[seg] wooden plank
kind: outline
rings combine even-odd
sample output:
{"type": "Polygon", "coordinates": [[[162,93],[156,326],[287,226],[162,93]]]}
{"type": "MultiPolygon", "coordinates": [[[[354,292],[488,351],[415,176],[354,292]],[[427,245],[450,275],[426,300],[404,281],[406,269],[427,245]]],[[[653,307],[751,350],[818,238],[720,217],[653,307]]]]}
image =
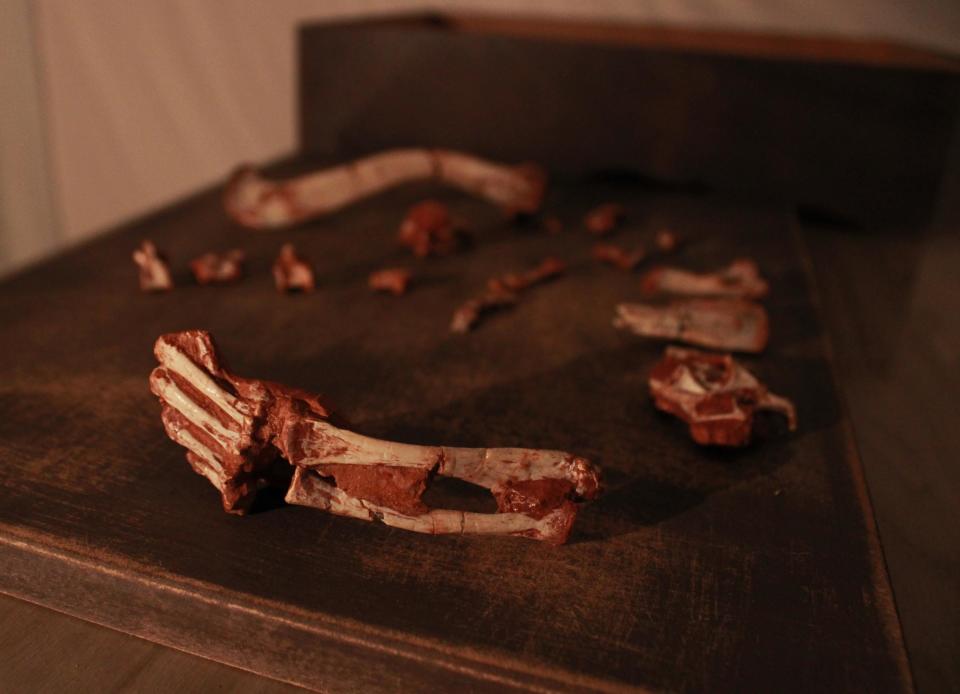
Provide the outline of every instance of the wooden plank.
{"type": "Polygon", "coordinates": [[[512,228],[483,203],[425,187],[408,187],[286,234],[240,232],[223,218],[216,193],[193,199],[6,282],[0,293],[0,537],[5,566],[1,589],[121,630],[309,687],[485,686],[692,689],[911,689],[896,616],[848,427],[834,387],[789,216],[781,206],[652,188],[640,181],[567,182],[554,187],[548,204],[571,229],[558,237],[512,228]],[[282,508],[239,519],[221,513],[214,490],[191,471],[160,429],[157,405],[146,389],[153,340],[161,332],[194,327],[212,329],[237,371],[322,391],[365,433],[408,441],[476,445],[520,444],[571,449],[596,459],[606,473],[608,493],[583,511],[572,545],[559,549],[510,539],[424,537],[298,508],[282,508]],[[773,341],[768,355],[747,361],[773,388],[797,399],[801,433],[736,453],[703,452],[686,439],[682,425],[653,411],[645,391],[645,375],[661,350],[610,328],[614,302],[639,295],[637,279],[615,273],[589,260],[590,238],[574,229],[589,206],[612,198],[626,205],[632,222],[618,240],[631,245],[666,223],[690,238],[681,262],[705,269],[748,251],[772,280],[773,341]],[[364,277],[378,266],[410,262],[392,241],[402,211],[429,192],[449,202],[472,226],[478,242],[470,253],[416,265],[421,284],[404,299],[368,294],[364,277]],[[208,248],[245,247],[253,276],[232,288],[183,287],[165,297],[135,293],[130,249],[149,236],[173,257],[182,284],[185,261],[208,248]],[[531,263],[550,252],[573,262],[568,278],[536,290],[517,309],[493,317],[474,334],[455,338],[446,329],[452,309],[494,274],[531,263]],[[270,287],[269,263],[284,240],[293,240],[317,265],[320,287],[314,295],[283,298],[270,287]]]}
{"type": "Polygon", "coordinates": [[[960,72],[943,66],[897,61],[867,63],[821,46],[828,59],[803,61],[789,56],[790,43],[770,36],[766,44],[782,46],[782,54],[734,50],[730,38],[683,36],[636,27],[547,23],[536,29],[531,22],[453,16],[432,21],[376,21],[304,26],[300,39],[300,124],[302,149],[314,155],[346,157],[394,146],[419,145],[465,149],[501,159],[529,159],[570,174],[607,169],[628,169],[663,181],[700,184],[723,190],[750,190],[867,223],[927,215],[932,204],[960,108],[960,72]]]}

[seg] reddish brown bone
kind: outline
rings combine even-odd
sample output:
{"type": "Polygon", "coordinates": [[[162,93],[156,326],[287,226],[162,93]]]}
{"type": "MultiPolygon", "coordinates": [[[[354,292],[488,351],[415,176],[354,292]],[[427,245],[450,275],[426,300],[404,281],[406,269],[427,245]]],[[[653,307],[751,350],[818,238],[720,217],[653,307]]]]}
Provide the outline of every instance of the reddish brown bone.
{"type": "Polygon", "coordinates": [[[593,257],[599,261],[606,263],[625,272],[632,272],[645,258],[646,254],[643,248],[638,248],[632,251],[628,251],[621,247],[612,244],[598,243],[593,246],[592,253],[593,257]]]}
{"type": "Polygon", "coordinates": [[[289,292],[293,291],[310,292],[315,288],[315,282],[313,269],[307,261],[298,255],[293,244],[288,243],[283,245],[272,269],[277,290],[281,292],[289,292]]]}
{"type": "Polygon", "coordinates": [[[614,203],[606,203],[595,208],[589,212],[584,218],[584,225],[589,233],[599,236],[604,236],[609,234],[615,230],[622,222],[625,216],[625,211],[622,205],[614,203]]]}
{"type": "Polygon", "coordinates": [[[368,286],[375,291],[382,291],[391,293],[398,296],[406,293],[413,273],[408,270],[403,268],[388,268],[371,273],[368,279],[368,286]]]}
{"type": "Polygon", "coordinates": [[[474,327],[484,313],[518,303],[520,293],[532,286],[549,280],[563,273],[566,269],[566,264],[557,258],[548,257],[535,267],[527,271],[518,273],[510,273],[488,280],[487,290],[478,297],[469,300],[460,306],[454,313],[451,325],[451,331],[457,333],[465,333],[474,327]]]}
{"type": "Polygon", "coordinates": [[[508,214],[533,214],[540,208],[547,179],[542,169],[533,164],[503,165],[452,150],[418,149],[397,149],[383,152],[348,163],[286,180],[272,181],[263,178],[251,166],[241,166],[231,177],[225,190],[225,207],[228,214],[243,226],[254,229],[281,228],[333,212],[360,200],[406,182],[418,180],[435,180],[458,188],[496,204],[508,214]]]}
{"type": "Polygon", "coordinates": [[[294,468],[287,501],[420,532],[502,534],[530,537],[557,543],[565,541],[576,514],[578,502],[596,497],[599,490],[598,472],[588,461],[561,451],[504,448],[478,449],[404,444],[373,439],[342,428],[330,420],[330,412],[316,396],[276,384],[237,377],[225,367],[208,332],[189,331],[161,336],[154,349],[159,365],[150,376],[151,390],[161,399],[163,423],[169,436],[188,450],[187,458],[194,470],[208,478],[221,492],[225,510],[241,513],[248,509],[258,489],[287,482],[290,463],[294,468]],[[498,502],[499,514],[483,514],[428,508],[420,497],[433,475],[455,477],[489,489],[498,502]]]}
{"type": "Polygon", "coordinates": [[[614,326],[629,330],[644,337],[685,342],[699,346],[732,351],[756,353],[763,351],[769,339],[769,323],[766,311],[762,306],[751,302],[733,299],[694,299],[673,302],[665,306],[658,306],[635,303],[624,303],[617,306],[614,326]]]}
{"type": "Polygon", "coordinates": [[[159,252],[151,241],[145,240],[138,249],[133,252],[132,256],[139,269],[138,274],[140,290],[148,292],[167,291],[173,288],[173,284],[168,264],[165,257],[159,252]]]}
{"type": "Polygon", "coordinates": [[[657,249],[663,253],[670,253],[677,250],[681,242],[676,233],[669,229],[665,228],[656,231],[654,242],[657,249]]]}
{"type": "Polygon", "coordinates": [[[720,270],[710,273],[696,273],[681,269],[668,267],[656,268],[645,275],[641,281],[643,290],[648,294],[663,293],[696,296],[729,297],[757,299],[765,296],[768,290],[768,284],[760,275],[756,263],[749,259],[738,259],[720,270]]]}
{"type": "Polygon", "coordinates": [[[191,271],[197,283],[203,285],[221,283],[229,283],[237,281],[243,276],[244,251],[238,249],[234,249],[223,253],[216,253],[212,252],[204,254],[194,259],[190,264],[191,271]]]}
{"type": "Polygon", "coordinates": [[[412,207],[408,212],[401,224],[398,234],[398,243],[411,249],[416,256],[420,257],[449,255],[457,250],[463,237],[463,231],[450,215],[447,206],[435,200],[426,200],[412,207]]]}
{"type": "Polygon", "coordinates": [[[663,358],[652,370],[649,380],[650,391],[658,408],[674,415],[687,422],[692,438],[701,445],[744,446],[750,442],[756,412],[766,410],[777,412],[786,418],[790,431],[796,430],[796,415],[794,406],[789,400],[773,394],[748,371],[739,364],[728,354],[713,354],[690,349],[667,347],[663,358]]]}

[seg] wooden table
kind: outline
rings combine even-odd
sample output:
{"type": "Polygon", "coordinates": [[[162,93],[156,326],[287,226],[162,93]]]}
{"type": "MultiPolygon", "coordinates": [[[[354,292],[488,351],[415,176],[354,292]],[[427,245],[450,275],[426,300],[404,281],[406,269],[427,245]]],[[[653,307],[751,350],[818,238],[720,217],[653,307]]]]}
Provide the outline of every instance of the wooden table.
{"type": "Polygon", "coordinates": [[[364,277],[374,268],[408,261],[393,243],[396,219],[428,190],[409,187],[282,236],[240,232],[222,217],[217,194],[204,195],[6,282],[3,293],[4,415],[0,431],[4,464],[0,509],[7,592],[132,633],[290,681],[328,688],[387,688],[405,685],[617,688],[627,684],[670,689],[759,689],[774,682],[805,689],[910,687],[905,654],[848,420],[839,404],[792,217],[775,205],[606,180],[557,183],[547,204],[568,227],[559,237],[514,227],[482,203],[448,192],[438,193],[473,227],[477,245],[468,253],[417,265],[420,286],[404,299],[369,294],[364,277]],[[561,550],[518,540],[420,536],[293,507],[237,518],[222,514],[212,488],[191,472],[159,427],[156,403],[145,387],[155,335],[198,325],[214,332],[237,371],[322,391],[365,433],[399,440],[474,445],[520,444],[573,450],[597,460],[606,472],[607,493],[581,513],[573,543],[561,550]],[[591,205],[613,198],[626,205],[631,223],[618,240],[630,246],[667,224],[688,239],[676,261],[706,269],[749,251],[771,280],[772,343],[765,356],[747,361],[776,391],[790,394],[800,410],[801,431],[736,453],[699,449],[687,439],[683,425],[652,410],[645,376],[663,348],[612,329],[612,307],[620,299],[639,298],[638,281],[594,263],[578,220],[591,205]],[[205,250],[240,245],[249,252],[250,279],[229,289],[186,286],[162,297],[136,293],[128,253],[142,238],[152,238],[183,268],[184,261],[205,250]],[[470,336],[451,336],[446,329],[452,309],[502,270],[526,267],[549,252],[571,261],[566,279],[535,290],[514,310],[492,317],[470,336]],[[321,283],[313,295],[285,297],[274,292],[267,268],[280,243],[288,238],[315,261],[321,283]]]}

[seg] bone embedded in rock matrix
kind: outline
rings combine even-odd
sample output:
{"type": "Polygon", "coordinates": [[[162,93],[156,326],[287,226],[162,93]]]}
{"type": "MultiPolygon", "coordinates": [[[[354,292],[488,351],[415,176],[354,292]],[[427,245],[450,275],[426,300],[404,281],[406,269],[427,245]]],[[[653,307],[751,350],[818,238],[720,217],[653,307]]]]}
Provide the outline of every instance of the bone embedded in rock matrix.
{"type": "Polygon", "coordinates": [[[453,150],[410,148],[390,150],[342,164],[286,179],[268,180],[249,165],[240,166],[229,178],[224,195],[224,207],[229,216],[244,227],[260,230],[284,228],[330,213],[404,183],[421,180],[432,180],[455,187],[499,206],[508,215],[535,214],[541,206],[546,184],[546,175],[541,168],[533,164],[505,165],[453,150]]]}
{"type": "Polygon", "coordinates": [[[693,296],[756,299],[761,298],[767,294],[769,288],[767,282],[761,277],[756,263],[752,259],[741,258],[714,272],[704,273],[697,273],[678,268],[668,267],[654,268],[642,278],[641,283],[644,292],[648,294],[662,293],[693,296]]]}
{"type": "Polygon", "coordinates": [[[194,330],[160,336],[154,350],[159,364],[150,375],[150,387],[161,403],[161,418],[168,437],[186,449],[188,463],[220,491],[225,510],[246,513],[260,489],[287,485],[287,502],[312,506],[334,513],[378,522],[417,532],[512,535],[557,543],[566,541],[580,504],[599,495],[600,473],[588,460],[562,451],[518,448],[466,448],[418,445],[375,439],[336,425],[319,396],[270,382],[238,377],[225,367],[208,332],[194,330]],[[499,513],[483,514],[428,507],[420,498],[434,476],[454,477],[487,488],[497,501],[499,513]]]}

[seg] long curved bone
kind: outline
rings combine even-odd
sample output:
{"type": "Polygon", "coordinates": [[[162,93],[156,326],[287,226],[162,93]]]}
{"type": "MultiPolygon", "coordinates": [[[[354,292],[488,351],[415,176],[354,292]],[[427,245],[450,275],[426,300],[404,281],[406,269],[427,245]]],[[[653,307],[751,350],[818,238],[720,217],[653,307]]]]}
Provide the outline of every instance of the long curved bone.
{"type": "Polygon", "coordinates": [[[540,209],[547,179],[542,169],[533,164],[503,165],[455,151],[435,149],[397,149],[383,152],[341,165],[285,180],[271,181],[264,178],[253,168],[246,165],[239,168],[228,181],[224,200],[227,213],[243,226],[260,230],[281,228],[332,212],[406,182],[421,180],[435,180],[461,189],[498,205],[511,215],[534,213],[540,209]]]}
{"type": "Polygon", "coordinates": [[[797,425],[795,407],[788,399],[773,394],[752,374],[734,360],[729,354],[720,355],[668,346],[663,358],[652,370],[649,380],[649,387],[657,408],[672,414],[687,422],[692,439],[702,445],[743,446],[750,442],[755,412],[765,410],[774,411],[786,417],[789,430],[794,431],[797,425]]]}
{"type": "Polygon", "coordinates": [[[758,267],[753,260],[741,258],[732,262],[727,266],[711,273],[697,273],[678,268],[668,267],[654,268],[641,279],[642,289],[648,294],[661,293],[709,297],[730,297],[756,299],[765,296],[768,291],[768,283],[760,276],[758,267]]]}
{"type": "Polygon", "coordinates": [[[613,323],[615,327],[626,329],[644,337],[679,341],[710,348],[742,352],[758,353],[764,350],[769,338],[769,320],[764,307],[751,302],[732,299],[696,299],[679,301],[662,306],[633,303],[623,303],[618,305],[613,323]]]}
{"type": "Polygon", "coordinates": [[[187,458],[194,470],[208,478],[221,493],[225,511],[244,513],[260,488],[287,483],[290,465],[294,465],[294,480],[288,491],[288,501],[322,508],[338,514],[374,520],[420,532],[466,532],[516,535],[563,543],[577,513],[577,502],[594,498],[599,490],[599,474],[589,461],[560,451],[507,448],[466,448],[404,444],[370,438],[333,424],[329,409],[314,395],[268,382],[237,377],[224,366],[209,334],[201,330],[161,335],[153,349],[160,365],[150,374],[150,387],[162,403],[162,421],[171,439],[188,449],[187,458]],[[498,503],[499,514],[477,514],[427,508],[420,498],[434,475],[454,477],[488,488],[498,503]]]}

